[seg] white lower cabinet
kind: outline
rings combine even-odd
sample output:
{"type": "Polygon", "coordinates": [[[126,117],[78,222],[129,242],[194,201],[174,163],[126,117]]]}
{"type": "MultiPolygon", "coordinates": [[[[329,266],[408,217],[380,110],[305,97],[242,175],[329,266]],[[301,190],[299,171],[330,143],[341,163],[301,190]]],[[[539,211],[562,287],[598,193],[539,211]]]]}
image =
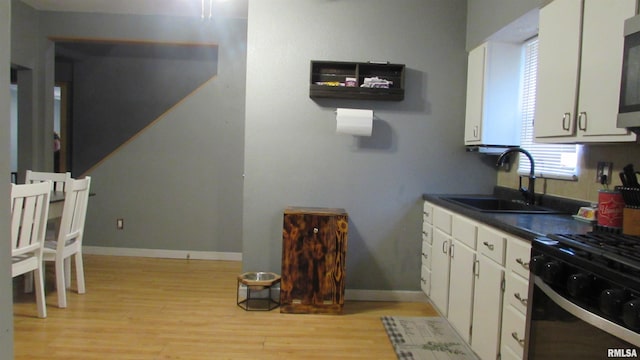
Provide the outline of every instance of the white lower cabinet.
{"type": "Polygon", "coordinates": [[[431,273],[430,269],[426,266],[422,264],[421,271],[421,288],[424,293],[428,296],[430,296],[431,284],[431,273]]]}
{"type": "Polygon", "coordinates": [[[509,359],[522,359],[524,350],[524,339],[527,307],[530,243],[487,225],[479,223],[430,203],[424,202],[421,287],[437,308],[482,360],[509,359]]]}
{"type": "Polygon", "coordinates": [[[522,358],[514,352],[508,348],[506,348],[506,350],[501,353],[501,359],[499,360],[519,360],[522,358]]]}
{"type": "Polygon", "coordinates": [[[501,340],[501,350],[502,358],[522,359],[524,356],[525,332],[528,297],[529,273],[530,243],[521,240],[512,238],[507,249],[506,262],[506,268],[507,274],[505,278],[504,308],[503,313],[503,324],[501,340]]]}
{"type": "Polygon", "coordinates": [[[454,214],[452,217],[452,243],[449,253],[451,259],[450,270],[449,303],[449,313],[448,320],[466,342],[470,342],[471,336],[471,326],[473,309],[474,287],[474,268],[476,257],[476,248],[478,227],[477,223],[467,218],[454,214]]]}
{"type": "Polygon", "coordinates": [[[503,315],[503,325],[501,340],[501,353],[506,353],[511,352],[515,355],[517,359],[522,359],[524,350],[525,340],[525,331],[526,319],[524,314],[514,308],[513,306],[505,304],[503,315]]]}
{"type": "Polygon", "coordinates": [[[430,298],[433,303],[444,316],[448,316],[449,282],[449,273],[450,259],[449,255],[450,239],[450,235],[446,234],[439,229],[435,229],[433,235],[433,243],[431,265],[431,289],[430,298]]]}
{"type": "Polygon", "coordinates": [[[476,270],[475,296],[473,310],[473,326],[471,342],[471,347],[481,359],[490,360],[497,359],[500,347],[500,333],[501,329],[502,313],[504,269],[503,267],[484,255],[480,254],[477,261],[476,270]]]}
{"type": "Polygon", "coordinates": [[[474,280],[473,269],[476,257],[475,250],[471,249],[457,240],[454,240],[450,250],[450,255],[451,259],[450,270],[449,305],[448,307],[449,313],[448,320],[467,343],[471,338],[471,323],[472,321],[474,280]]]}

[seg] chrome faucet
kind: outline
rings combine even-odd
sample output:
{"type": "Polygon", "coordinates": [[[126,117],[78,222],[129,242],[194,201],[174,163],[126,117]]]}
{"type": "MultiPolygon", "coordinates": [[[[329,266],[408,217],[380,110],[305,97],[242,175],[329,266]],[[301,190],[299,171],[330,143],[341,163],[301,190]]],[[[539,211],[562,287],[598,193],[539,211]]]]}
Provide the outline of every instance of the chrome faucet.
{"type": "Polygon", "coordinates": [[[535,167],[534,160],[531,154],[527,151],[523,149],[518,147],[513,147],[515,148],[510,148],[502,153],[499,157],[496,164],[498,167],[502,166],[509,156],[508,155],[515,152],[519,152],[522,153],[528,157],[530,164],[530,170],[528,188],[523,188],[521,185],[519,190],[523,195],[527,204],[530,205],[534,205],[536,201],[535,200],[535,167]]]}

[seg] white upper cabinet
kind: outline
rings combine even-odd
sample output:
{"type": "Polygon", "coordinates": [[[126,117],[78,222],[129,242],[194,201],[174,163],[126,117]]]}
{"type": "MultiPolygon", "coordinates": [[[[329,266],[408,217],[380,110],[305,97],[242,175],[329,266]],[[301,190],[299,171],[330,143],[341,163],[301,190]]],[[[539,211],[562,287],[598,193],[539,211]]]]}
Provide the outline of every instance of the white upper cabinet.
{"type": "Polygon", "coordinates": [[[620,86],[623,45],[623,30],[624,20],[635,14],[636,0],[555,0],[540,10],[538,70],[536,109],[534,131],[537,142],[580,143],[634,141],[636,136],[625,129],[616,128],[620,86]]]}
{"type": "Polygon", "coordinates": [[[511,146],[520,144],[520,132],[521,122],[519,114],[520,63],[521,53],[520,46],[515,44],[496,42],[487,42],[474,49],[469,53],[468,62],[465,129],[465,145],[492,145],[511,146]]]}

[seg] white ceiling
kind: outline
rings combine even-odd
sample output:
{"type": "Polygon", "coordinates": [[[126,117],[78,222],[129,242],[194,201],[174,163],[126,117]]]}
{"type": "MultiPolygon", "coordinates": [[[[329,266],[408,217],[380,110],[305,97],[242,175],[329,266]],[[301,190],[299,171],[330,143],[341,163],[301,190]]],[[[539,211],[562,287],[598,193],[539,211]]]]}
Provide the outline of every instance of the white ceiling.
{"type": "Polygon", "coordinates": [[[224,17],[243,18],[247,17],[248,0],[21,0],[37,10],[50,11],[85,12],[147,15],[166,15],[200,17],[209,17],[210,11],[213,17],[224,17]]]}

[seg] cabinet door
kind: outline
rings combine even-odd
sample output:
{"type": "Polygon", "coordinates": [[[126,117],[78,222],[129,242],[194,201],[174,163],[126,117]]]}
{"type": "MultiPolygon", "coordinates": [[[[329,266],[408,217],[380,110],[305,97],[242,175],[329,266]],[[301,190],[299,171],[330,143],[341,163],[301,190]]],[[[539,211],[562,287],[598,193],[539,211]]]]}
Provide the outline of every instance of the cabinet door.
{"type": "Polygon", "coordinates": [[[636,0],[587,0],[584,5],[583,24],[581,70],[578,115],[577,135],[581,137],[585,137],[584,141],[607,141],[598,137],[610,135],[628,135],[629,140],[635,140],[635,135],[623,128],[617,128],[615,120],[618,112],[621,72],[622,66],[624,20],[635,15],[636,0]],[[597,137],[592,140],[588,137],[597,137]]]}
{"type": "Polygon", "coordinates": [[[421,270],[421,288],[426,295],[430,297],[431,279],[431,271],[424,265],[422,265],[421,270]]]}
{"type": "Polygon", "coordinates": [[[421,251],[422,259],[422,265],[428,267],[426,268],[431,269],[432,253],[432,248],[431,243],[424,241],[423,240],[422,247],[422,253],[421,251]]]}
{"type": "Polygon", "coordinates": [[[512,237],[509,237],[507,249],[506,268],[512,271],[522,277],[528,279],[529,275],[529,263],[531,248],[531,242],[512,237]]]}
{"type": "Polygon", "coordinates": [[[511,350],[516,356],[516,358],[522,358],[524,354],[524,346],[526,319],[524,315],[512,307],[505,305],[503,320],[503,325],[501,341],[501,348],[503,353],[507,351],[506,349],[511,350]]]}
{"type": "Polygon", "coordinates": [[[450,250],[451,263],[450,270],[449,309],[448,320],[468,344],[470,341],[470,337],[473,305],[474,277],[473,269],[476,256],[475,252],[457,240],[454,240],[450,250]]]}
{"type": "Polygon", "coordinates": [[[504,300],[505,307],[509,304],[513,308],[519,311],[524,315],[527,311],[528,295],[528,280],[514,273],[505,276],[505,282],[506,280],[504,300]]]}
{"type": "Polygon", "coordinates": [[[283,230],[282,267],[280,298],[281,302],[281,312],[302,313],[337,313],[341,311],[344,303],[345,275],[345,262],[347,243],[348,219],[346,213],[337,215],[327,215],[294,211],[284,215],[283,230]]]}
{"type": "Polygon", "coordinates": [[[481,126],[482,121],[484,84],[485,62],[487,45],[483,44],[469,52],[468,60],[467,84],[466,105],[465,130],[465,145],[472,145],[480,142],[481,126]]]}
{"type": "Polygon", "coordinates": [[[444,233],[439,229],[434,229],[431,266],[431,293],[430,297],[435,306],[439,309],[442,314],[446,317],[448,313],[449,272],[450,259],[449,254],[450,240],[450,236],[444,233]]]}
{"type": "Polygon", "coordinates": [[[534,128],[535,137],[566,137],[575,135],[575,109],[576,105],[580,49],[580,33],[582,0],[556,0],[541,8],[539,18],[539,41],[536,113],[534,128]]]}
{"type": "Polygon", "coordinates": [[[499,352],[502,311],[502,301],[503,297],[502,286],[504,276],[504,272],[503,268],[490,259],[483,255],[479,254],[476,267],[476,279],[474,296],[473,319],[474,325],[471,338],[471,345],[473,350],[478,354],[481,359],[496,359],[499,352]]]}

